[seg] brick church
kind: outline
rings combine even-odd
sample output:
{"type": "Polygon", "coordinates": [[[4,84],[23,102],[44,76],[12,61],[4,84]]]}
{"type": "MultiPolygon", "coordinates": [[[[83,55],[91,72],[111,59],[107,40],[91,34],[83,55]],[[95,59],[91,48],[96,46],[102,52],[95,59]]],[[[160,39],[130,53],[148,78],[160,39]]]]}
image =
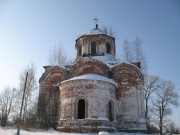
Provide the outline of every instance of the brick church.
{"type": "Polygon", "coordinates": [[[96,27],[88,32],[82,35],[75,40],[76,58],[74,63],[70,65],[44,66],[45,71],[42,75],[39,81],[40,85],[38,108],[38,121],[40,127],[53,127],[63,132],[96,132],[100,131],[135,130],[146,130],[146,126],[144,104],[143,79],[139,62],[131,63],[121,63],[115,60],[116,49],[115,38],[103,32],[96,23],[96,27]]]}

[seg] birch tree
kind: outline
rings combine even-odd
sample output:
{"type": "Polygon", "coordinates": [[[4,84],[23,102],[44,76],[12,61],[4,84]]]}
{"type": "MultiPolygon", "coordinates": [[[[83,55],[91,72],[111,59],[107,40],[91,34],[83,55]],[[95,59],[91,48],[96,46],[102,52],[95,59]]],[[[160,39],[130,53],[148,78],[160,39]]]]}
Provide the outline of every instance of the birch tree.
{"type": "Polygon", "coordinates": [[[49,64],[53,66],[58,65],[58,66],[61,65],[65,65],[67,61],[67,56],[65,52],[62,44],[61,44],[54,46],[54,48],[50,51],[49,60],[49,64]]]}
{"type": "MultiPolygon", "coordinates": [[[[27,118],[29,116],[27,115],[29,110],[30,110],[32,106],[33,108],[33,96],[35,96],[33,92],[35,91],[37,86],[36,85],[35,71],[35,67],[32,63],[31,65],[26,67],[22,72],[20,75],[20,83],[19,92],[17,94],[22,96],[23,91],[25,82],[26,74],[28,71],[28,76],[26,84],[25,94],[24,99],[23,114],[22,117],[23,115],[23,122],[25,125],[26,121],[27,118]]],[[[17,103],[18,101],[20,106],[21,100],[23,98],[18,98],[20,97],[18,95],[17,103]]],[[[20,107],[21,106],[17,107],[20,108],[20,107]]],[[[19,108],[18,110],[20,110],[19,108]]]]}
{"type": "Polygon", "coordinates": [[[149,107],[151,106],[149,105],[150,99],[153,94],[158,89],[159,85],[159,80],[160,80],[158,76],[149,75],[145,75],[144,78],[144,89],[145,103],[145,118],[148,119],[149,107]]]}
{"type": "Polygon", "coordinates": [[[138,37],[137,36],[133,42],[133,49],[132,47],[133,51],[132,50],[133,57],[133,61],[137,62],[141,62],[141,69],[143,73],[146,73],[147,71],[147,64],[146,59],[142,46],[142,42],[140,38],[138,37]]]}
{"type": "Polygon", "coordinates": [[[160,131],[160,135],[164,134],[163,133],[163,128],[164,128],[167,121],[166,120],[166,116],[170,115],[172,111],[172,106],[178,106],[178,97],[179,97],[177,93],[174,90],[174,85],[169,81],[162,81],[159,88],[156,92],[156,97],[153,101],[153,106],[152,110],[154,115],[158,118],[155,119],[157,119],[157,123],[159,127],[160,131]]]}
{"type": "Polygon", "coordinates": [[[141,72],[142,70],[143,74],[146,74],[147,70],[147,64],[146,59],[142,46],[142,42],[140,38],[136,37],[136,38],[132,43],[127,40],[124,41],[122,46],[123,48],[122,61],[129,62],[129,63],[136,62],[140,62],[141,64],[141,72]]]}
{"type": "Polygon", "coordinates": [[[111,37],[115,37],[115,33],[112,28],[112,26],[108,25],[110,26],[103,25],[101,29],[102,31],[103,32],[108,35],[113,36],[111,37]]]}
{"type": "Polygon", "coordinates": [[[14,105],[15,97],[15,93],[16,89],[14,88],[6,87],[2,92],[0,95],[0,114],[1,126],[5,127],[11,112],[12,112],[12,109],[14,105]]]}
{"type": "Polygon", "coordinates": [[[123,61],[131,63],[133,60],[132,48],[130,43],[126,40],[123,42],[123,61]]]}

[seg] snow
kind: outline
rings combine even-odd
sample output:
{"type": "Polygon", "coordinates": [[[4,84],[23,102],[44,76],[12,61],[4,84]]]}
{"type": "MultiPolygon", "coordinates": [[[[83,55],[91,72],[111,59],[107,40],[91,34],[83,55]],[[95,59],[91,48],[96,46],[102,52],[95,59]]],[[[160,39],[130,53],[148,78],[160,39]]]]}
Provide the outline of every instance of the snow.
{"type": "Polygon", "coordinates": [[[91,120],[98,120],[96,119],[100,120],[103,120],[108,121],[109,119],[105,117],[99,117],[95,118],[89,117],[84,119],[91,120]]]}
{"type": "MultiPolygon", "coordinates": [[[[20,135],[56,135],[60,133],[57,131],[52,130],[46,131],[41,130],[37,131],[28,131],[20,130],[20,135]]],[[[0,128],[0,135],[16,135],[17,133],[17,129],[10,129],[4,128],[0,128]]]]}
{"type": "Polygon", "coordinates": [[[138,71],[142,74],[141,70],[139,69],[141,68],[139,68],[135,65],[131,63],[126,62],[122,62],[128,64],[135,67],[137,70],[138,68],[138,71]]]}
{"type": "Polygon", "coordinates": [[[112,79],[110,79],[106,77],[100,75],[94,74],[84,74],[86,75],[81,75],[70,79],[68,80],[63,81],[60,83],[62,83],[74,80],[99,80],[108,82],[113,84],[117,86],[119,85],[112,79]]]}
{"type": "Polygon", "coordinates": [[[106,35],[111,36],[105,33],[100,29],[96,28],[98,29],[93,29],[83,34],[82,34],[77,38],[83,37],[81,36],[92,35],[106,35]]]}
{"type": "Polygon", "coordinates": [[[104,63],[110,68],[111,68],[118,64],[118,63],[114,58],[112,55],[106,54],[103,56],[93,56],[92,58],[100,61],[104,63]]]}
{"type": "Polygon", "coordinates": [[[99,29],[93,29],[83,34],[84,35],[94,35],[105,34],[107,34],[103,32],[99,29]]]}
{"type": "MultiPolygon", "coordinates": [[[[118,61],[116,60],[115,60],[114,56],[113,56],[109,54],[106,53],[102,56],[94,56],[82,57],[81,60],[84,59],[88,59],[89,58],[100,61],[105,64],[110,68],[112,68],[117,65],[121,63],[116,62],[118,61]]],[[[78,62],[73,63],[75,64],[78,62]]]]}
{"type": "MultiPolygon", "coordinates": [[[[94,134],[90,133],[86,133],[82,134],[78,133],[66,133],[53,130],[38,130],[30,131],[20,130],[20,135],[97,135],[97,133],[94,134]]],[[[17,133],[17,129],[13,129],[1,128],[0,126],[0,135],[16,135],[17,133]]]]}
{"type": "Polygon", "coordinates": [[[109,119],[104,117],[99,117],[95,118],[89,117],[84,119],[91,120],[102,120],[109,121],[109,119]]]}
{"type": "MultiPolygon", "coordinates": [[[[102,131],[98,133],[66,133],[53,130],[36,130],[30,131],[20,130],[20,135],[112,135],[110,134],[115,135],[121,135],[119,134],[124,135],[147,135],[149,134],[137,133],[132,133],[118,132],[110,133],[102,131]]],[[[4,128],[0,127],[0,135],[16,135],[17,133],[17,129],[8,128],[4,128]]]]}
{"type": "Polygon", "coordinates": [[[99,132],[99,134],[97,135],[110,135],[110,133],[106,132],[99,132]]]}
{"type": "Polygon", "coordinates": [[[130,65],[134,67],[138,70],[140,70],[138,71],[142,74],[141,70],[135,65],[131,63],[125,62],[121,62],[121,63],[116,60],[112,55],[105,53],[105,55],[103,56],[92,56],[91,58],[98,60],[102,62],[108,66],[110,68],[112,68],[120,64],[124,63],[130,65]]]}
{"type": "Polygon", "coordinates": [[[140,118],[138,122],[145,123],[146,123],[146,119],[144,118],[140,118]]]}
{"type": "MultiPolygon", "coordinates": [[[[78,39],[83,36],[90,35],[106,35],[111,37],[113,36],[111,36],[104,32],[100,29],[98,28],[94,28],[96,29],[93,29],[87,32],[80,35],[77,39],[78,39]]],[[[113,38],[114,38],[115,37],[113,37],[113,38]]]]}

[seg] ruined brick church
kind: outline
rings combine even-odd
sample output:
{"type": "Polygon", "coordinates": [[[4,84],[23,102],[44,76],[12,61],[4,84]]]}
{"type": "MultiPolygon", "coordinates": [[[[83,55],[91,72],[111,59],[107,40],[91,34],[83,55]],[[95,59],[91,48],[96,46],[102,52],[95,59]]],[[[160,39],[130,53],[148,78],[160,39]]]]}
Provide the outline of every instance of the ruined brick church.
{"type": "Polygon", "coordinates": [[[115,60],[116,49],[115,38],[103,32],[99,29],[96,23],[96,27],[88,32],[80,36],[75,40],[76,58],[74,63],[70,65],[52,66],[44,66],[45,71],[42,75],[39,81],[40,85],[38,108],[38,121],[40,126],[54,127],[63,132],[94,132],[103,131],[126,130],[146,130],[146,126],[144,104],[143,79],[139,62],[131,63],[121,63],[115,60]]]}

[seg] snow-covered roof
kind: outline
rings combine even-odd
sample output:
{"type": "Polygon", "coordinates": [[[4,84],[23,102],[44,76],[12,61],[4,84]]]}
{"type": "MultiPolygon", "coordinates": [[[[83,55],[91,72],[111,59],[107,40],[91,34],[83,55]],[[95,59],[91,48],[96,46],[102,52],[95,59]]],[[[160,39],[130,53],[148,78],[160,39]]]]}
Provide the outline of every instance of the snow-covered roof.
{"type": "Polygon", "coordinates": [[[48,65],[46,66],[42,66],[46,69],[50,69],[56,67],[63,68],[61,69],[66,69],[65,65],[48,65]]]}
{"type": "Polygon", "coordinates": [[[100,56],[92,56],[82,57],[77,61],[73,64],[75,64],[79,61],[83,60],[84,59],[90,59],[88,58],[93,59],[100,61],[105,64],[110,68],[112,68],[117,65],[120,64],[114,57],[115,56],[113,56],[109,54],[107,54],[105,53],[104,55],[100,56]]]}
{"type": "Polygon", "coordinates": [[[100,61],[104,63],[110,68],[111,68],[118,64],[117,60],[115,60],[115,59],[112,55],[106,54],[103,56],[92,56],[92,58],[100,61]]]}
{"type": "Polygon", "coordinates": [[[67,80],[60,82],[62,83],[74,80],[99,80],[111,83],[117,86],[118,84],[112,79],[107,78],[107,77],[95,74],[84,74],[86,75],[81,75],[67,80]]]}
{"type": "Polygon", "coordinates": [[[102,31],[103,30],[97,29],[93,29],[83,34],[84,35],[94,35],[105,34],[107,34],[102,31]]]}
{"type": "Polygon", "coordinates": [[[142,74],[143,74],[140,68],[135,65],[135,64],[127,62],[122,62],[121,64],[125,63],[126,64],[130,65],[134,67],[142,74]]]}
{"type": "Polygon", "coordinates": [[[96,29],[93,29],[80,35],[77,39],[78,39],[83,36],[94,35],[106,35],[110,37],[115,38],[111,36],[104,32],[100,29],[98,28],[94,28],[96,29]]]}

